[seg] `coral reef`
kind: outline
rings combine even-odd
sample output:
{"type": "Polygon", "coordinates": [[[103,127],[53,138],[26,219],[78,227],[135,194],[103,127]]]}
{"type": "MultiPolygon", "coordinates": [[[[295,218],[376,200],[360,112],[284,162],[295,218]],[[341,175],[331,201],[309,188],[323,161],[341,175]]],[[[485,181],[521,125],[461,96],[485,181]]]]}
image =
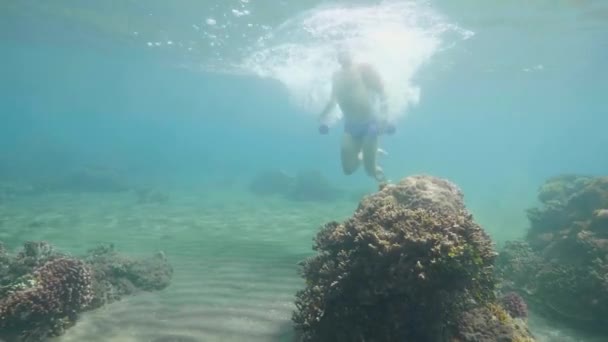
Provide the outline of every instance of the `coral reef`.
{"type": "Polygon", "coordinates": [[[9,281],[10,272],[11,260],[11,259],[2,242],[0,242],[0,287],[9,281]]]}
{"type": "Polygon", "coordinates": [[[519,319],[514,319],[500,306],[493,304],[477,307],[463,312],[458,318],[457,323],[458,331],[455,336],[451,338],[450,342],[533,342],[534,340],[525,322],[519,319]]]}
{"type": "Polygon", "coordinates": [[[600,231],[604,238],[608,236],[608,224],[602,219],[601,211],[608,208],[608,177],[593,177],[585,176],[565,175],[549,179],[539,188],[538,198],[543,206],[528,209],[527,213],[530,224],[528,242],[536,245],[540,248],[547,246],[558,235],[588,227],[575,227],[578,223],[591,224],[590,220],[604,222],[593,230],[600,231]]]}
{"type": "Polygon", "coordinates": [[[527,305],[525,301],[522,296],[515,292],[511,291],[504,294],[500,297],[500,302],[503,308],[508,312],[511,317],[516,318],[520,318],[525,319],[528,315],[528,310],[527,305]]]}
{"type": "Polygon", "coordinates": [[[22,249],[13,257],[8,254],[0,243],[0,338],[12,341],[43,341],[51,337],[61,335],[65,329],[76,323],[78,314],[84,311],[94,309],[140,291],[162,290],[169,285],[173,271],[162,251],[149,259],[134,260],[123,256],[115,252],[112,246],[101,246],[90,251],[82,258],[71,257],[57,251],[49,243],[29,241],[25,243],[22,249]]]}
{"type": "Polygon", "coordinates": [[[64,323],[58,324],[58,322],[67,322],[75,320],[77,313],[84,310],[91,301],[92,297],[92,285],[91,272],[88,266],[80,260],[65,258],[60,258],[48,262],[38,268],[30,275],[18,278],[12,285],[2,289],[3,294],[0,303],[0,328],[4,330],[20,331],[22,336],[27,336],[27,340],[42,340],[48,337],[49,333],[54,334],[59,332],[63,327],[64,323]],[[35,329],[30,328],[35,325],[35,329]]]}
{"type": "Polygon", "coordinates": [[[296,295],[296,310],[292,316],[301,341],[486,341],[475,338],[474,332],[489,335],[488,341],[499,341],[499,336],[509,336],[511,342],[529,335],[519,332],[510,316],[501,321],[491,321],[492,312],[481,309],[490,305],[499,308],[494,292],[496,283],[492,266],[496,255],[489,237],[474,220],[464,205],[462,192],[456,185],[444,179],[423,175],[408,177],[393,185],[387,185],[361,201],[353,216],[342,223],[334,222],[327,223],[316,236],[314,248],[318,254],[302,262],[302,275],[308,285],[296,295]],[[466,328],[456,323],[472,314],[482,316],[483,325],[466,328]],[[476,329],[486,329],[492,323],[495,329],[481,332],[476,329]]]}
{"type": "Polygon", "coordinates": [[[113,245],[101,245],[87,252],[85,260],[91,266],[94,271],[94,293],[91,308],[97,308],[120,299],[126,295],[131,295],[141,291],[162,290],[168,286],[172,277],[173,270],[164,253],[160,252],[155,255],[150,259],[138,260],[127,258],[116,252],[113,245]]]}
{"type": "Polygon", "coordinates": [[[514,241],[506,244],[497,261],[498,269],[503,280],[503,287],[508,290],[514,290],[522,294],[533,308],[548,315],[552,318],[558,318],[573,326],[608,332],[608,221],[603,213],[608,210],[608,177],[597,177],[566,175],[552,178],[540,187],[538,197],[542,205],[527,211],[530,223],[530,227],[524,241],[514,241]]]}
{"type": "Polygon", "coordinates": [[[338,199],[344,195],[343,191],[335,187],[318,171],[300,171],[294,177],[281,170],[267,170],[256,175],[251,182],[248,189],[254,194],[259,196],[274,195],[280,195],[290,200],[299,201],[325,201],[338,199]]]}
{"type": "Polygon", "coordinates": [[[42,241],[28,241],[23,244],[23,248],[18,253],[16,257],[12,261],[9,266],[10,270],[10,275],[13,277],[18,277],[31,272],[38,267],[39,267],[50,261],[58,258],[67,257],[67,255],[55,250],[53,246],[46,242],[42,241]]]}

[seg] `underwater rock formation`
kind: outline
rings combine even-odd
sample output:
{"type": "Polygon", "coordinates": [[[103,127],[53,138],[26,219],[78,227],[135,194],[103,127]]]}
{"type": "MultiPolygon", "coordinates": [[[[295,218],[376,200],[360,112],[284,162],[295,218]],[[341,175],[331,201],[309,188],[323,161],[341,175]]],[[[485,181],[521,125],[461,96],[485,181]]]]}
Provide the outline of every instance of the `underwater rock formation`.
{"type": "Polygon", "coordinates": [[[527,331],[519,329],[515,322],[500,306],[494,294],[496,282],[494,276],[493,265],[496,254],[489,236],[476,224],[464,205],[462,192],[455,184],[443,179],[423,175],[408,177],[393,185],[387,185],[377,192],[364,198],[351,218],[341,223],[333,222],[325,224],[315,238],[316,255],[302,262],[302,275],[308,285],[296,295],[296,310],[292,318],[302,341],[493,341],[501,341],[503,336],[510,340],[533,341],[527,331]],[[457,324],[470,316],[481,317],[475,325],[457,324]],[[497,313],[507,315],[501,320],[496,318],[497,313]]]}
{"type": "Polygon", "coordinates": [[[31,185],[26,183],[13,181],[13,182],[4,181],[0,181],[0,204],[7,202],[21,196],[31,195],[35,193],[35,188],[31,185]]]}
{"type": "Polygon", "coordinates": [[[274,195],[279,195],[294,201],[323,201],[334,200],[344,195],[342,191],[335,187],[318,171],[300,171],[294,177],[281,170],[267,170],[256,175],[251,182],[248,189],[254,194],[259,196],[274,195]]]}
{"type": "Polygon", "coordinates": [[[287,192],[286,197],[289,199],[299,201],[330,201],[338,198],[343,194],[340,190],[336,188],[318,171],[299,171],[296,175],[290,190],[287,192]]]}
{"type": "Polygon", "coordinates": [[[142,187],[134,189],[134,193],[138,204],[166,204],[169,200],[170,197],[168,193],[162,191],[147,187],[142,187]]]}
{"type": "Polygon", "coordinates": [[[274,195],[284,195],[288,193],[293,181],[293,177],[281,170],[266,170],[256,174],[250,183],[249,189],[252,193],[259,196],[274,195]]]}
{"type": "Polygon", "coordinates": [[[527,210],[530,226],[525,241],[515,241],[507,243],[501,252],[497,262],[504,288],[517,291],[525,297],[530,305],[552,318],[557,318],[576,327],[608,332],[608,220],[603,213],[608,210],[608,177],[595,177],[567,175],[550,179],[540,188],[538,197],[543,206],[527,210]]]}
{"type": "Polygon", "coordinates": [[[88,166],[76,169],[63,176],[58,176],[40,183],[38,187],[40,191],[48,191],[71,192],[79,193],[80,192],[99,192],[103,193],[112,192],[122,192],[130,190],[132,187],[122,175],[114,169],[98,166],[88,166]]]}
{"type": "Polygon", "coordinates": [[[68,328],[76,323],[79,313],[97,308],[139,291],[161,290],[168,286],[172,277],[172,269],[162,251],[150,259],[136,260],[127,258],[116,253],[111,246],[102,246],[90,251],[82,258],[71,257],[56,251],[52,246],[45,242],[27,242],[19,253],[14,257],[10,256],[0,244],[0,339],[6,339],[10,341],[44,341],[51,337],[60,335],[68,328]]]}

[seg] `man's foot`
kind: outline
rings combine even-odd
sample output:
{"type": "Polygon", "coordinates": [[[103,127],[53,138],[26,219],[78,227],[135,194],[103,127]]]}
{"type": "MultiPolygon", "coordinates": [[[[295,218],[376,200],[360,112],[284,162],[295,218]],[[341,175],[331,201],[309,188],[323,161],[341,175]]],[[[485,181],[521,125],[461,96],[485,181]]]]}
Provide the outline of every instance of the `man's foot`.
{"type": "MultiPolygon", "coordinates": [[[[377,151],[377,156],[387,156],[388,154],[388,152],[387,152],[381,148],[378,148],[377,151]]],[[[363,153],[361,150],[358,154],[358,158],[361,162],[363,159],[363,153]]]]}
{"type": "Polygon", "coordinates": [[[386,183],[387,181],[384,173],[382,168],[378,166],[376,168],[375,178],[378,183],[386,183]]]}

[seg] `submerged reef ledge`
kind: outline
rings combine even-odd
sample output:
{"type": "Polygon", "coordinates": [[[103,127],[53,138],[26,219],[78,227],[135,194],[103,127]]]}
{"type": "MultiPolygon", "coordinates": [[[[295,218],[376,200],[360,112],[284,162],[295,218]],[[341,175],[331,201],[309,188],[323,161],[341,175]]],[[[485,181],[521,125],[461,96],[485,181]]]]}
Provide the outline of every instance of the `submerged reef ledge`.
{"type": "Polygon", "coordinates": [[[417,175],[404,178],[399,183],[382,186],[379,191],[363,198],[352,216],[343,222],[330,222],[324,225],[316,236],[314,246],[317,254],[301,263],[301,275],[306,281],[306,287],[296,293],[296,309],[292,316],[299,341],[331,342],[374,341],[434,341],[457,342],[534,341],[522,313],[502,306],[509,301],[499,299],[496,291],[497,281],[494,271],[494,264],[497,253],[489,236],[475,221],[464,205],[463,194],[459,187],[448,180],[426,175],[417,175]]]}
{"type": "Polygon", "coordinates": [[[89,251],[82,257],[78,258],[58,251],[49,243],[40,241],[29,241],[24,244],[22,249],[14,256],[9,254],[0,241],[0,340],[20,342],[43,341],[62,334],[77,322],[78,314],[82,312],[95,309],[141,291],[161,290],[169,286],[173,274],[173,270],[164,253],[160,252],[148,259],[132,259],[117,253],[111,245],[102,245],[89,251]]]}
{"type": "Polygon", "coordinates": [[[524,240],[506,242],[497,260],[497,269],[502,279],[502,289],[520,293],[528,302],[533,310],[573,328],[608,334],[608,177],[597,177],[569,174],[556,176],[547,180],[538,190],[539,206],[526,210],[530,225],[524,240]]]}

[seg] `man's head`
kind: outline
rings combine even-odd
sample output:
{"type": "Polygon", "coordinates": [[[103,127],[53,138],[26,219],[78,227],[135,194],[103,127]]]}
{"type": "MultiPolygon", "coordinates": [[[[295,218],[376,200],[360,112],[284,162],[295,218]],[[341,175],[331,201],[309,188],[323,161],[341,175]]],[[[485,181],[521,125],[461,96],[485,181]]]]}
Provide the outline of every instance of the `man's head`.
{"type": "Polygon", "coordinates": [[[348,67],[353,64],[352,63],[352,56],[349,50],[344,48],[342,48],[338,50],[337,55],[337,59],[339,64],[343,67],[348,67]]]}

